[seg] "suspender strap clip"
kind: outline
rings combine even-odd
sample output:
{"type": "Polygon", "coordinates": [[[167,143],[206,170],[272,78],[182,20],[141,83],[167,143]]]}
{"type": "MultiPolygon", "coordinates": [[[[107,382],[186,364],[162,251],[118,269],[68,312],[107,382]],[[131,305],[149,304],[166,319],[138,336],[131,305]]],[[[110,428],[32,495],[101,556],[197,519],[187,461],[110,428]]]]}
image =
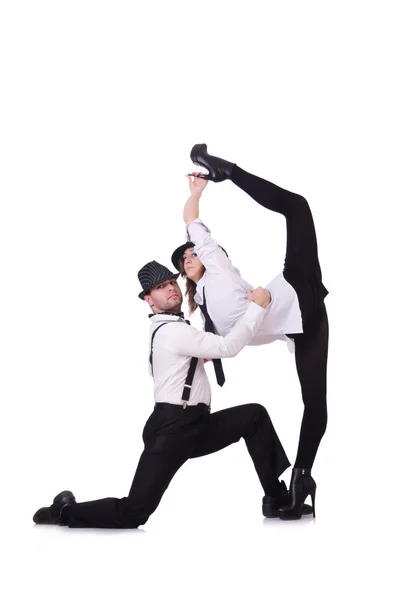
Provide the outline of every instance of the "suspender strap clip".
{"type": "Polygon", "coordinates": [[[198,358],[192,358],[190,364],[186,380],[184,385],[182,397],[182,400],[187,401],[189,400],[192,386],[193,379],[196,369],[198,361],[198,358]]]}

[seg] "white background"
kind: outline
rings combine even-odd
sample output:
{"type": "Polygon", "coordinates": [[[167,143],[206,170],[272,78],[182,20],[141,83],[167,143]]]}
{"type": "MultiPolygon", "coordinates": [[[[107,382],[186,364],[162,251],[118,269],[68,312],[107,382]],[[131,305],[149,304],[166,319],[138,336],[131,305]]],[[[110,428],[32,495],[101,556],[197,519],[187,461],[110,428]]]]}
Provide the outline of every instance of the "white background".
{"type": "MultiPolygon", "coordinates": [[[[395,264],[394,235],[396,143],[395,32],[392,2],[235,2],[19,1],[3,1],[0,16],[1,88],[1,422],[2,492],[3,598],[174,598],[323,598],[394,597],[393,556],[395,517],[395,264]],[[176,476],[159,507],[141,531],[74,530],[33,526],[32,514],[62,489],[71,489],[80,501],[127,494],[142,447],[141,430],[153,406],[152,383],[147,370],[148,306],[136,297],[140,290],[136,274],[141,266],[154,258],[170,267],[170,253],[185,240],[181,209],[189,193],[185,174],[193,167],[188,156],[193,143],[206,142],[210,151],[307,198],[315,219],[331,329],[329,364],[329,425],[312,472],[317,482],[317,518],[290,523],[262,520],[262,491],[243,441],[213,456],[189,462],[176,476]]],[[[230,182],[207,185],[201,214],[246,280],[262,286],[282,270],[285,245],[284,218],[263,209],[230,182]]],[[[213,410],[253,401],[266,405],[292,463],[295,458],[302,408],[294,360],[282,343],[248,349],[225,364],[227,383],[222,390],[213,388],[213,410]]]]}

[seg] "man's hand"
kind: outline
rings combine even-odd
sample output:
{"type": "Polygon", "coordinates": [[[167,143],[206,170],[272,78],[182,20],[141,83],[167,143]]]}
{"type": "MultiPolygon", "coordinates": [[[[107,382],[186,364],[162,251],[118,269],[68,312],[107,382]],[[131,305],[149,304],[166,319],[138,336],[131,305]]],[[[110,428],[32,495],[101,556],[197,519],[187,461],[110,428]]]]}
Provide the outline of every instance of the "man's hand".
{"type": "Polygon", "coordinates": [[[194,172],[190,175],[194,175],[192,179],[189,175],[185,176],[188,178],[190,191],[192,195],[201,195],[201,194],[207,185],[209,180],[201,178],[197,176],[201,173],[197,172],[194,172]]]}
{"type": "Polygon", "coordinates": [[[212,361],[212,359],[206,358],[205,360],[204,358],[204,363],[212,361]]]}
{"type": "Polygon", "coordinates": [[[259,285],[256,289],[247,291],[247,295],[248,299],[254,302],[264,308],[270,304],[271,300],[271,296],[270,292],[259,285]]]}

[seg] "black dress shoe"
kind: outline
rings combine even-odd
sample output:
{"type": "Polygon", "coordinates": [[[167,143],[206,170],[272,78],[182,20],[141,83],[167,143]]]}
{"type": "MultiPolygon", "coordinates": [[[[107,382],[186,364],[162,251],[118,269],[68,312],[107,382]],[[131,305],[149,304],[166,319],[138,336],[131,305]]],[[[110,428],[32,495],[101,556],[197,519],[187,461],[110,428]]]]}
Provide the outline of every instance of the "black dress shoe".
{"type": "Polygon", "coordinates": [[[303,513],[304,502],[308,495],[311,496],[313,512],[313,517],[315,517],[315,503],[316,483],[311,475],[311,470],[309,469],[294,468],[292,472],[289,503],[278,511],[280,519],[287,520],[300,519],[303,513]]]}
{"type": "Polygon", "coordinates": [[[35,512],[32,520],[37,524],[66,525],[66,522],[62,520],[62,511],[65,507],[76,503],[76,499],[72,492],[68,491],[63,491],[54,498],[53,503],[50,507],[44,507],[35,512]]]}
{"type": "Polygon", "coordinates": [[[193,163],[197,165],[205,168],[209,171],[209,175],[201,175],[201,177],[215,182],[220,182],[230,178],[232,170],[235,164],[214,156],[209,155],[207,151],[207,144],[197,144],[193,146],[190,156],[193,163]]]}
{"type": "MultiPolygon", "coordinates": [[[[267,518],[279,518],[279,509],[284,506],[289,504],[290,498],[285,482],[280,481],[282,488],[278,496],[271,496],[267,495],[263,497],[262,510],[263,516],[267,518]]],[[[312,514],[312,508],[309,504],[304,504],[302,514],[307,515],[312,514]]]]}

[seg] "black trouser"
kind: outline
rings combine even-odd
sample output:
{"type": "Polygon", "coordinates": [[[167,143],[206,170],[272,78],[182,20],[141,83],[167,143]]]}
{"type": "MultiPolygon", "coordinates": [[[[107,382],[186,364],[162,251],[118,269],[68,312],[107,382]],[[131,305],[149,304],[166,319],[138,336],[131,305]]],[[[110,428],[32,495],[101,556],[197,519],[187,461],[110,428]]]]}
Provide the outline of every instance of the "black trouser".
{"type": "Polygon", "coordinates": [[[295,356],[297,371],[301,386],[304,410],[296,461],[294,466],[298,468],[311,468],[327,424],[326,379],[328,344],[328,322],[324,299],[328,292],[322,283],[322,276],[318,256],[316,235],[312,215],[307,201],[301,196],[285,190],[265,180],[246,172],[235,165],[230,179],[262,206],[285,216],[287,229],[287,244],[283,275],[296,291],[301,309],[304,333],[300,334],[290,333],[295,342],[295,356]]]}
{"type": "Polygon", "coordinates": [[[277,493],[279,488],[278,477],[290,464],[280,442],[266,409],[259,404],[248,404],[227,409],[210,414],[207,405],[188,406],[184,410],[182,406],[167,404],[157,404],[143,429],[144,450],[140,458],[128,497],[122,498],[108,498],[75,504],[63,510],[63,516],[69,527],[134,528],[144,524],[155,510],[174,475],[188,459],[203,456],[220,450],[244,438],[248,450],[265,493],[272,494],[277,493]]]}

